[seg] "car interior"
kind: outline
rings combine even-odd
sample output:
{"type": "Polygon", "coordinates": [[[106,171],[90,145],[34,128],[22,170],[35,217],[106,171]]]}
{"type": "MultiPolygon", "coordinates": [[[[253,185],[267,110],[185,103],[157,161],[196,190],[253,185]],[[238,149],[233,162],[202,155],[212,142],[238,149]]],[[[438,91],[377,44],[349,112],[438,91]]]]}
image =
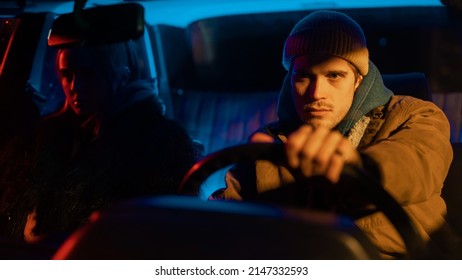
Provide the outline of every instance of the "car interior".
{"type": "MultiPolygon", "coordinates": [[[[273,160],[283,153],[280,145],[246,145],[249,136],[265,124],[277,119],[276,109],[285,74],[280,62],[283,43],[294,24],[303,17],[318,8],[308,6],[292,10],[242,12],[199,17],[183,25],[152,20],[150,15],[151,1],[119,1],[124,3],[97,5],[79,9],[78,5],[88,1],[76,1],[73,10],[62,13],[62,8],[46,11],[27,9],[27,1],[0,5],[0,53],[3,57],[0,66],[0,105],[1,135],[26,135],[37,122],[58,112],[65,100],[54,70],[57,46],[77,44],[83,40],[98,44],[134,39],[138,52],[142,76],[151,78],[166,105],[168,117],[179,122],[201,146],[204,157],[185,177],[178,196],[143,197],[122,202],[92,215],[89,224],[66,236],[36,244],[25,244],[0,237],[0,259],[380,259],[378,252],[364,234],[355,226],[349,213],[337,214],[256,202],[229,202],[207,201],[208,196],[224,185],[224,172],[239,160],[260,159],[273,160]],[[93,28],[86,29],[72,24],[76,11],[89,16],[93,28]],[[201,197],[188,195],[198,191],[201,197]]],[[[409,252],[403,259],[462,258],[462,101],[462,80],[458,76],[462,59],[462,11],[451,5],[438,2],[431,5],[356,7],[333,8],[351,15],[364,29],[372,60],[381,70],[384,84],[397,95],[409,95],[435,103],[446,113],[451,124],[451,141],[454,157],[441,194],[447,205],[447,223],[454,241],[448,241],[455,251],[450,256],[440,256],[424,245],[406,214],[393,198],[382,189],[379,183],[356,170],[344,171],[345,181],[353,180],[364,189],[372,189],[365,199],[384,212],[401,235],[409,252]]],[[[60,1],[69,6],[75,1],[60,1]]],[[[43,7],[55,7],[56,2],[43,7]]]]}

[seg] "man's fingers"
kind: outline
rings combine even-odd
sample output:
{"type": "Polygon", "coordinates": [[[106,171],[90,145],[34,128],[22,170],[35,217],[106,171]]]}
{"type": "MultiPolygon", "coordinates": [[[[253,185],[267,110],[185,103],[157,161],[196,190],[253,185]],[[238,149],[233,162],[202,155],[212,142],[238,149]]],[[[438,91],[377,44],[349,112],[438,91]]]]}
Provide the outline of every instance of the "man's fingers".
{"type": "Polygon", "coordinates": [[[295,168],[299,168],[300,164],[300,152],[304,147],[309,136],[313,132],[313,127],[306,125],[304,125],[294,132],[290,134],[287,141],[286,146],[287,161],[290,167],[295,168]]]}
{"type": "Polygon", "coordinates": [[[339,144],[344,139],[342,135],[338,132],[331,132],[323,138],[324,139],[314,160],[314,162],[316,165],[315,171],[315,175],[324,175],[329,167],[330,167],[332,158],[334,158],[334,155],[337,151],[339,144]]]}
{"type": "Polygon", "coordinates": [[[307,177],[318,174],[322,175],[322,171],[317,170],[323,165],[320,161],[320,152],[325,144],[326,146],[326,141],[330,134],[330,130],[322,127],[318,128],[314,129],[312,133],[308,136],[304,145],[302,149],[299,153],[300,163],[300,168],[303,175],[307,177]]]}
{"type": "Polygon", "coordinates": [[[258,132],[251,136],[250,141],[250,142],[255,143],[271,143],[275,142],[274,138],[271,136],[267,134],[260,132],[258,132]]]}
{"type": "Polygon", "coordinates": [[[342,171],[345,164],[350,163],[361,167],[361,159],[355,147],[342,135],[338,132],[321,127],[316,128],[306,125],[301,127],[290,135],[286,144],[287,163],[291,168],[299,170],[304,177],[309,177],[315,175],[324,176],[333,183],[337,183],[340,177],[342,171]]]}

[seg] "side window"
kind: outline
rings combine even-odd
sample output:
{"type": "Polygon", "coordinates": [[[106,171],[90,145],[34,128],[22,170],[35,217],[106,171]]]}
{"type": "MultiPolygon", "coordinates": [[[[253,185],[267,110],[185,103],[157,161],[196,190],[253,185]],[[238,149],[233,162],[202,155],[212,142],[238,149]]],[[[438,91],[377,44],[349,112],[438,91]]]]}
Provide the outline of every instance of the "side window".
{"type": "Polygon", "coordinates": [[[40,112],[42,116],[47,116],[56,112],[60,110],[64,104],[65,100],[65,96],[59,81],[56,68],[56,61],[57,49],[50,47],[46,46],[45,57],[44,57],[41,81],[40,87],[38,93],[36,93],[40,96],[35,96],[35,102],[40,108],[40,112]]]}
{"type": "Polygon", "coordinates": [[[56,15],[49,13],[46,17],[41,32],[40,38],[37,43],[32,66],[26,86],[26,90],[36,107],[37,107],[41,117],[46,117],[62,109],[65,101],[65,95],[61,87],[56,69],[56,57],[58,50],[53,47],[49,47],[47,43],[48,34],[52,23],[56,15]]]}

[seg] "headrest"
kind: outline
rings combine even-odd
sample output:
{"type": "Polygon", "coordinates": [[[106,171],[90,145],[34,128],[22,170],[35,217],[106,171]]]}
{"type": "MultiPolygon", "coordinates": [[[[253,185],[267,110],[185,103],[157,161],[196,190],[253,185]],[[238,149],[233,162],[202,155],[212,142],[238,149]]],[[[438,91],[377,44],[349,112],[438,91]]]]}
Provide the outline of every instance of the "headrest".
{"type": "Polygon", "coordinates": [[[285,74],[285,71],[281,64],[283,44],[291,29],[296,22],[308,13],[304,12],[278,13],[250,14],[226,16],[204,19],[191,23],[186,29],[186,34],[191,47],[194,67],[196,86],[203,88],[238,90],[242,89],[249,90],[274,90],[278,91],[285,74]]]}

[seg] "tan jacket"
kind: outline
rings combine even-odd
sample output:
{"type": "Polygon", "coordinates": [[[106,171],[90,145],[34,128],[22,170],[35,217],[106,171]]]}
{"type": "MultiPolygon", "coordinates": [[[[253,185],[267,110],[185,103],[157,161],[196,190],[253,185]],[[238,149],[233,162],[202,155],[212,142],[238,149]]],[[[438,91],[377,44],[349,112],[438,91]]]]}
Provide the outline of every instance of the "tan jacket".
{"type": "MultiPolygon", "coordinates": [[[[402,205],[413,221],[424,239],[428,240],[430,234],[443,224],[446,211],[446,206],[441,196],[441,190],[453,156],[450,141],[450,130],[448,120],[442,111],[434,103],[407,96],[394,96],[388,104],[382,121],[377,128],[377,122],[371,121],[366,130],[358,149],[360,153],[373,160],[381,174],[381,181],[385,189],[402,205]]],[[[256,190],[250,192],[241,190],[241,183],[234,178],[232,173],[227,174],[227,188],[222,194],[223,199],[246,199],[246,193],[260,193],[271,189],[278,188],[285,183],[293,182],[293,178],[289,171],[285,168],[267,161],[257,161],[255,166],[256,170],[256,190]]],[[[385,256],[405,252],[404,244],[396,230],[382,213],[376,213],[355,221],[358,227],[366,233],[377,247],[385,256]]]]}

